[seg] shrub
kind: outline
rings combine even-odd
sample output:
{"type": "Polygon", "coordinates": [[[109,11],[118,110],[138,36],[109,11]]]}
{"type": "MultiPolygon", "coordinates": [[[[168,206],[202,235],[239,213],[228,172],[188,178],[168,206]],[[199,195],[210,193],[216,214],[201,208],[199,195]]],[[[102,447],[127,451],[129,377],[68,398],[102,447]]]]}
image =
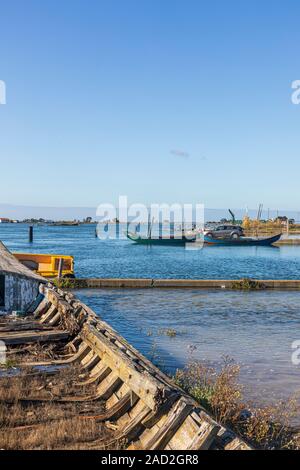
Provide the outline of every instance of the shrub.
{"type": "Polygon", "coordinates": [[[238,382],[240,367],[228,358],[224,358],[222,367],[219,372],[214,367],[209,367],[198,361],[191,362],[186,368],[176,371],[175,382],[192,396],[213,415],[216,420],[222,424],[230,427],[239,435],[255,447],[263,449],[300,449],[300,435],[292,424],[297,412],[297,403],[295,399],[279,402],[266,406],[258,407],[244,400],[243,393],[243,388],[238,382]]]}

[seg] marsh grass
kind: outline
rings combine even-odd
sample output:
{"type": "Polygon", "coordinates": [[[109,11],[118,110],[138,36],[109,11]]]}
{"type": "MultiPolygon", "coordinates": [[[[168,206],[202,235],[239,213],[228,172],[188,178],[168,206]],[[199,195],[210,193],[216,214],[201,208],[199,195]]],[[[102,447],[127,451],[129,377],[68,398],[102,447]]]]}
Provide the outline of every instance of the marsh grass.
{"type": "MultiPolygon", "coordinates": [[[[18,428],[12,428],[0,429],[0,448],[8,450],[16,450],[39,449],[47,450],[58,449],[69,447],[77,449],[83,448],[87,448],[89,444],[95,441],[103,434],[107,434],[107,429],[104,430],[102,425],[93,420],[83,420],[78,417],[61,418],[57,414],[52,421],[48,419],[48,421],[39,426],[24,425],[18,428]]],[[[51,405],[48,405],[48,412],[52,411],[52,417],[54,414],[51,405]]],[[[17,412],[16,416],[20,416],[17,412]]]]}
{"type": "Polygon", "coordinates": [[[167,336],[171,338],[175,338],[178,334],[178,331],[172,328],[162,328],[158,330],[158,335],[163,335],[167,336]]]}
{"type": "Polygon", "coordinates": [[[231,284],[231,288],[235,290],[264,290],[266,287],[264,283],[260,281],[249,279],[251,278],[244,278],[240,280],[232,282],[231,284]]]}
{"type": "Polygon", "coordinates": [[[205,408],[211,413],[218,422],[229,427],[239,435],[254,446],[263,449],[300,449],[300,432],[291,425],[299,410],[296,399],[292,399],[285,401],[279,401],[270,405],[259,407],[250,402],[245,401],[243,394],[243,386],[239,384],[240,367],[228,358],[224,358],[222,367],[220,371],[196,361],[191,362],[185,369],[176,371],[175,382],[192,396],[205,408]]]}
{"type": "Polygon", "coordinates": [[[51,280],[52,283],[57,287],[63,289],[77,289],[84,288],[88,287],[88,283],[87,280],[83,279],[71,278],[56,278],[51,280]]]}
{"type": "Polygon", "coordinates": [[[94,386],[77,386],[79,368],[75,366],[58,371],[52,375],[38,373],[33,369],[29,369],[15,376],[4,376],[0,378],[0,448],[5,450],[56,449],[87,449],[97,444],[97,448],[104,449],[106,440],[111,438],[113,449],[118,448],[119,443],[113,440],[113,433],[102,424],[93,418],[103,411],[104,404],[94,401],[61,402],[55,399],[67,396],[79,397],[93,394],[94,386]],[[92,416],[86,420],[86,416],[92,416]]]}

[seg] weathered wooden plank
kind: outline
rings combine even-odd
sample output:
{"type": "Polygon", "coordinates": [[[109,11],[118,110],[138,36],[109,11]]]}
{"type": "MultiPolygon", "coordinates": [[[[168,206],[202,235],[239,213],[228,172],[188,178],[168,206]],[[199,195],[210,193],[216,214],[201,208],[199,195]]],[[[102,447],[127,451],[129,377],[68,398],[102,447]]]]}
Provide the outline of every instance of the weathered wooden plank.
{"type": "Polygon", "coordinates": [[[33,314],[34,318],[38,319],[39,318],[44,314],[45,314],[50,306],[50,304],[47,298],[44,298],[42,301],[35,310],[33,314]]]}
{"type": "Polygon", "coordinates": [[[151,411],[150,408],[145,405],[144,405],[140,412],[132,419],[126,424],[118,436],[119,439],[125,438],[129,443],[137,438],[140,434],[144,428],[142,424],[143,421],[149,413],[151,411]]]}
{"type": "Polygon", "coordinates": [[[40,320],[40,323],[43,324],[47,323],[50,319],[56,315],[57,311],[57,309],[55,305],[50,305],[49,309],[44,313],[40,320]]]}
{"type": "Polygon", "coordinates": [[[103,364],[101,360],[93,370],[91,374],[90,372],[89,378],[84,381],[78,383],[81,385],[86,385],[98,382],[99,383],[103,380],[111,373],[111,369],[105,364],[103,364]]]}
{"type": "Polygon", "coordinates": [[[193,408],[193,405],[181,398],[171,410],[165,423],[159,431],[147,444],[147,450],[162,450],[181,425],[189,414],[193,408]]]}
{"type": "Polygon", "coordinates": [[[85,419],[95,419],[98,421],[114,421],[116,420],[125,413],[138,401],[138,397],[132,393],[128,392],[124,397],[117,401],[117,403],[107,410],[101,414],[89,417],[88,416],[82,417],[85,419]]]}
{"type": "Polygon", "coordinates": [[[240,439],[241,438],[236,437],[229,443],[224,447],[224,450],[240,450],[238,451],[245,450],[252,450],[252,447],[245,442],[240,439]]]}
{"type": "Polygon", "coordinates": [[[152,410],[152,411],[143,422],[143,424],[146,428],[150,428],[152,427],[161,420],[162,416],[167,415],[174,403],[180,398],[180,394],[175,391],[173,395],[170,395],[166,401],[159,406],[156,410],[152,410]]]}
{"type": "Polygon", "coordinates": [[[168,394],[170,394],[170,389],[162,385],[148,373],[142,374],[136,370],[134,364],[123,351],[121,351],[103,335],[92,326],[86,325],[81,332],[81,336],[86,343],[97,351],[103,361],[114,371],[115,371],[122,381],[126,383],[132,390],[138,396],[152,409],[156,409],[158,401],[160,399],[162,404],[167,398],[168,394]]]}
{"type": "Polygon", "coordinates": [[[51,326],[55,326],[59,323],[61,318],[61,314],[60,311],[56,311],[58,312],[47,322],[45,322],[51,326]]]}
{"type": "Polygon", "coordinates": [[[57,330],[35,331],[30,330],[28,331],[17,332],[9,333],[5,334],[5,333],[0,334],[0,340],[4,341],[6,345],[10,345],[23,344],[35,342],[53,342],[65,340],[69,337],[69,332],[57,330]]]}
{"type": "MultiPolygon", "coordinates": [[[[167,419],[167,415],[163,415],[159,421],[155,424],[149,428],[145,429],[139,438],[140,443],[144,449],[147,449],[147,445],[149,441],[155,437],[161,428],[165,423],[167,419]]],[[[142,424],[144,425],[144,421],[147,420],[147,416],[142,424]]]]}
{"type": "Polygon", "coordinates": [[[33,329],[31,330],[43,330],[52,329],[46,325],[42,325],[40,322],[36,321],[24,320],[22,321],[9,321],[4,323],[5,326],[1,326],[0,329],[0,333],[3,332],[26,331],[33,329]]]}
{"type": "Polygon", "coordinates": [[[49,302],[57,308],[60,302],[64,301],[64,299],[58,292],[51,288],[45,288],[45,296],[49,302]]]}
{"type": "Polygon", "coordinates": [[[94,350],[89,348],[89,352],[83,357],[82,358],[80,362],[83,367],[87,365],[96,355],[99,359],[99,357],[94,350]]]}
{"type": "Polygon", "coordinates": [[[200,426],[199,430],[195,435],[191,443],[185,448],[188,450],[208,450],[215,438],[220,428],[221,427],[214,424],[204,421],[202,425],[200,426]]]}
{"type": "Polygon", "coordinates": [[[89,371],[93,370],[93,369],[99,362],[100,361],[100,357],[98,355],[94,353],[94,354],[90,359],[90,360],[83,365],[83,368],[85,372],[89,372],[89,371]]]}
{"type": "Polygon", "coordinates": [[[118,375],[114,372],[111,372],[98,386],[97,388],[96,397],[105,400],[107,400],[115,391],[118,388],[122,385],[122,381],[118,375]]]}
{"type": "Polygon", "coordinates": [[[195,436],[199,431],[199,424],[194,421],[191,417],[191,414],[189,414],[182,424],[168,442],[168,446],[173,450],[185,450],[192,442],[195,436]]]}

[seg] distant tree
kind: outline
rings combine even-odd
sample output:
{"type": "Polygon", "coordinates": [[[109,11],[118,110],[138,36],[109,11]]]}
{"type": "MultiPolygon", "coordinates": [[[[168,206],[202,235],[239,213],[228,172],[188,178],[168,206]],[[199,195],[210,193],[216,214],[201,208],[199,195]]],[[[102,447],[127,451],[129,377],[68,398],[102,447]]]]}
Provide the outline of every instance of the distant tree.
{"type": "Polygon", "coordinates": [[[251,228],[251,221],[249,217],[250,216],[245,216],[242,223],[242,227],[246,230],[250,230],[251,228]]]}

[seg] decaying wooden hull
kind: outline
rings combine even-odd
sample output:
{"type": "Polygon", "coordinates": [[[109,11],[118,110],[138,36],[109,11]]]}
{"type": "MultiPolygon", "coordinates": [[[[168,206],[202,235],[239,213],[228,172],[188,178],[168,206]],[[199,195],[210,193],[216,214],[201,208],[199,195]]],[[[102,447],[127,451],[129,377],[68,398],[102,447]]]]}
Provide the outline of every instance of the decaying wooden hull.
{"type": "Polygon", "coordinates": [[[37,340],[41,342],[52,341],[55,336],[66,343],[65,352],[55,359],[41,362],[25,362],[24,366],[43,366],[44,371],[49,367],[79,365],[85,374],[84,380],[79,381],[79,385],[95,384],[94,394],[83,396],[62,396],[55,400],[72,401],[99,402],[99,413],[96,419],[115,431],[115,438],[123,442],[127,449],[166,450],[204,450],[208,449],[247,450],[252,448],[229,430],[221,426],[188,395],[173,383],[171,379],[157,368],[89,308],[69,293],[49,285],[41,287],[44,297],[33,313],[33,317],[15,322],[0,325],[0,339],[5,340],[7,344],[21,344],[37,340]]]}

